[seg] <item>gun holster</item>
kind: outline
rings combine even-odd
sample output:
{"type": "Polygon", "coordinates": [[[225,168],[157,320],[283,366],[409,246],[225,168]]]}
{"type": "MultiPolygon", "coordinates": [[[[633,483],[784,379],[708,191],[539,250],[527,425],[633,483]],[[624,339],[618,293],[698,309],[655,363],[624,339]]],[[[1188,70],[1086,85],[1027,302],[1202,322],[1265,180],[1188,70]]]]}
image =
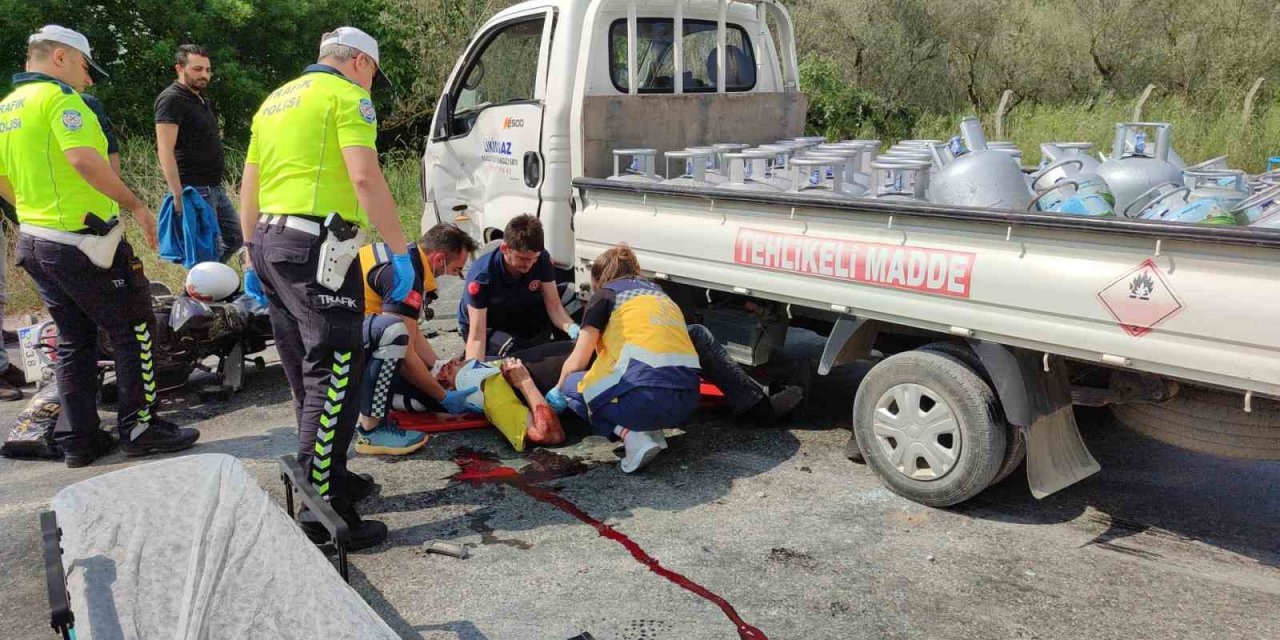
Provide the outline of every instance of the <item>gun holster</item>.
{"type": "Polygon", "coordinates": [[[316,278],[317,283],[332,291],[337,292],[342,288],[351,263],[358,254],[360,247],[364,244],[366,235],[363,229],[344,220],[335,212],[328,215],[323,225],[321,246],[316,278]]]}

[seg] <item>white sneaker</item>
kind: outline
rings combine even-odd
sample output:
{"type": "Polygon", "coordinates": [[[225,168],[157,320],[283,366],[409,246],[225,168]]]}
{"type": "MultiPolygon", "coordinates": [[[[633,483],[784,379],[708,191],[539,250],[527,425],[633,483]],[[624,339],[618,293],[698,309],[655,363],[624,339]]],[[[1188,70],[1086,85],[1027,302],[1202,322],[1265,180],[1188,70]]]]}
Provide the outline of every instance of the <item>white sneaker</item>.
{"type": "Polygon", "coordinates": [[[624,438],[624,445],[625,455],[620,464],[621,470],[625,473],[634,473],[648,464],[663,450],[667,448],[667,443],[661,430],[643,432],[629,431],[624,438]]]}

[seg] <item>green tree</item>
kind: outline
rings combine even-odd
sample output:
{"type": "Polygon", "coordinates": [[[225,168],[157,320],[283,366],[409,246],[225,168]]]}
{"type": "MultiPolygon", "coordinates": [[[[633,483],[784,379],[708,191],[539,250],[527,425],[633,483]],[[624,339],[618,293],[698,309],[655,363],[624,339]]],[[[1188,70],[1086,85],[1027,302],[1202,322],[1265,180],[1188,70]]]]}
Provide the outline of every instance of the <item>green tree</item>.
{"type": "MultiPolygon", "coordinates": [[[[194,3],[165,0],[96,0],[91,3],[67,0],[47,0],[31,3],[20,0],[0,0],[0,72],[21,71],[25,60],[26,36],[45,24],[59,24],[80,30],[89,38],[96,59],[112,76],[89,90],[102,99],[110,115],[126,135],[148,135],[153,129],[153,105],[155,96],[174,79],[173,54],[178,44],[195,43],[210,49],[215,77],[208,91],[219,107],[230,144],[244,145],[251,117],[267,93],[314,61],[322,32],[347,23],[375,32],[381,0],[209,0],[194,3]]],[[[9,77],[5,73],[0,91],[8,91],[9,77]]]]}
{"type": "Polygon", "coordinates": [[[395,109],[380,121],[385,136],[391,137],[397,146],[420,147],[427,134],[427,129],[450,72],[468,40],[490,16],[519,0],[383,0],[378,22],[382,33],[395,48],[395,55],[387,57],[387,72],[397,83],[395,109]]]}
{"type": "Polygon", "coordinates": [[[835,62],[809,55],[800,65],[800,82],[809,99],[809,108],[806,128],[809,133],[837,140],[873,135],[882,140],[893,140],[908,137],[916,123],[916,115],[911,110],[894,106],[866,91],[859,89],[843,79],[835,62]]]}

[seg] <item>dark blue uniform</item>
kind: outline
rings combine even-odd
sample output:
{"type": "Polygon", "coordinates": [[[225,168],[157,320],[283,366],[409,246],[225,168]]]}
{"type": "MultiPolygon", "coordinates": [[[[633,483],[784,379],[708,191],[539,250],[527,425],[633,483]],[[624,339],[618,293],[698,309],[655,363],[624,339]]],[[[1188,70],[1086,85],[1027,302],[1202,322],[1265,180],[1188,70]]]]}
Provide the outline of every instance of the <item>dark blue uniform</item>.
{"type": "Polygon", "coordinates": [[[487,310],[487,356],[499,357],[553,340],[556,332],[547,313],[541,291],[543,282],[555,282],[555,270],[549,254],[544,249],[531,271],[517,278],[506,269],[501,249],[496,249],[477,259],[468,272],[458,312],[459,328],[464,341],[469,334],[470,327],[468,306],[487,310]]]}

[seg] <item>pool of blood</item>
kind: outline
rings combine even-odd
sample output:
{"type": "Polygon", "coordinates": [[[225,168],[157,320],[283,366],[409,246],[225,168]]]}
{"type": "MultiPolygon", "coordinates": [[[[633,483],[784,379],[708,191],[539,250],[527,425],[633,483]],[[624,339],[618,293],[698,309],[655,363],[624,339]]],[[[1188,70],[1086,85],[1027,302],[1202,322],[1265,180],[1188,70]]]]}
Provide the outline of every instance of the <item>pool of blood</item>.
{"type": "Polygon", "coordinates": [[[495,454],[462,447],[454,451],[454,459],[461,471],[450,478],[477,486],[498,483],[513,487],[539,501],[553,506],[594,528],[599,535],[617,543],[626,549],[634,559],[654,573],[717,606],[736,627],[740,640],[767,640],[767,636],[759,629],[747,623],[727,600],[681,574],[666,568],[631,538],[592,516],[550,489],[538,486],[538,483],[585,473],[590,468],[582,462],[545,450],[535,450],[528,455],[529,464],[519,470],[501,464],[495,454]]]}

